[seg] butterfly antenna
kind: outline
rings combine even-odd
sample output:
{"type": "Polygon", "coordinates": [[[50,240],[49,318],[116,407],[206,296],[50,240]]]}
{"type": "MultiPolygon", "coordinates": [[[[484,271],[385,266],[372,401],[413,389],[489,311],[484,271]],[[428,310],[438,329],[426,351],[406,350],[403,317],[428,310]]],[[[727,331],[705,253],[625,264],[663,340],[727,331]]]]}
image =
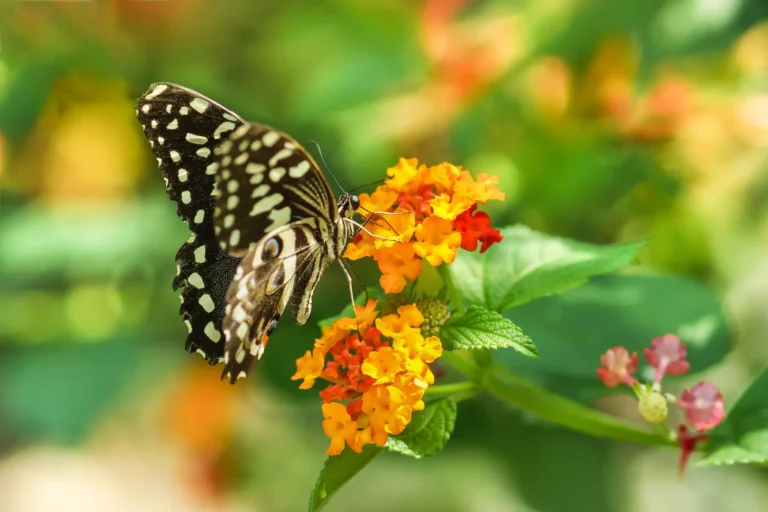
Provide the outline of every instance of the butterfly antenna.
{"type": "Polygon", "coordinates": [[[326,171],[329,173],[341,191],[346,193],[344,188],[335,176],[330,170],[327,164],[324,159],[319,143],[313,140],[309,141],[315,146],[326,171]]]}
{"type": "MultiPolygon", "coordinates": [[[[386,223],[390,230],[392,230],[395,234],[399,236],[399,234],[395,228],[389,223],[385,217],[380,214],[383,213],[390,213],[388,212],[373,212],[361,206],[360,208],[370,214],[370,217],[364,221],[363,226],[364,226],[376,216],[382,219],[386,223]]],[[[409,213],[407,212],[392,212],[395,213],[409,213]]]]}
{"type": "Polygon", "coordinates": [[[383,183],[386,179],[387,178],[383,178],[378,180],[377,180],[354,188],[349,191],[351,193],[366,187],[368,187],[372,185],[383,183]]]}

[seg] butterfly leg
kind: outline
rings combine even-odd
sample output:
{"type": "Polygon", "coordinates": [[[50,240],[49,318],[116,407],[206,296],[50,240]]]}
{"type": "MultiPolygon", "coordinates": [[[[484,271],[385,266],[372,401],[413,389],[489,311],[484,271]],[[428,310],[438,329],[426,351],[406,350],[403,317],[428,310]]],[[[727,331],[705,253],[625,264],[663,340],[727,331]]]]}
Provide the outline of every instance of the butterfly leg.
{"type": "MultiPolygon", "coordinates": [[[[358,337],[360,337],[360,328],[355,309],[355,300],[352,279],[350,271],[346,266],[343,259],[339,259],[339,264],[343,271],[347,279],[351,302],[353,307],[353,310],[357,324],[358,337]]],[[[367,292],[367,288],[363,287],[365,291],[366,295],[366,304],[368,299],[367,292]]]]}

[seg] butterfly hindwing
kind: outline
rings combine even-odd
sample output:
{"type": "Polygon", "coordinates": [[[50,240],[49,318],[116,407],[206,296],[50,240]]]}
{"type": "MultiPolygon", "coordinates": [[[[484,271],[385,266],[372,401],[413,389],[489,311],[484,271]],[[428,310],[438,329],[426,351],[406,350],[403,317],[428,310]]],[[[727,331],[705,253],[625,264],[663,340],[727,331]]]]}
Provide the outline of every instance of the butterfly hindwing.
{"type": "Polygon", "coordinates": [[[176,203],[178,215],[186,222],[193,234],[181,247],[176,255],[177,273],[173,283],[174,290],[182,287],[180,312],[189,331],[185,349],[191,352],[199,352],[212,364],[222,359],[224,346],[221,324],[224,315],[226,290],[233,277],[239,261],[221,249],[213,231],[214,199],[212,195],[216,169],[213,152],[214,148],[235,129],[245,123],[242,118],[201,94],[171,83],[156,83],[137,101],[136,113],[156,158],[170,198],[176,203]]]}
{"type": "Polygon", "coordinates": [[[248,124],[238,129],[215,150],[219,166],[216,187],[216,208],[214,214],[214,228],[221,244],[233,255],[242,255],[249,245],[280,226],[306,218],[318,218],[333,224],[338,218],[337,205],[331,189],[315,162],[302,146],[286,134],[264,125],[248,124]]]}
{"type": "MultiPolygon", "coordinates": [[[[327,230],[320,228],[316,219],[305,219],[277,229],[250,248],[242,259],[227,293],[227,309],[223,323],[226,347],[222,377],[229,378],[232,383],[248,374],[253,363],[261,357],[268,341],[289,301],[293,298],[298,285],[306,288],[307,274],[314,273],[313,286],[329,260],[325,254],[322,233],[327,230]]],[[[299,323],[305,323],[311,303],[304,310],[306,314],[299,323]]]]}

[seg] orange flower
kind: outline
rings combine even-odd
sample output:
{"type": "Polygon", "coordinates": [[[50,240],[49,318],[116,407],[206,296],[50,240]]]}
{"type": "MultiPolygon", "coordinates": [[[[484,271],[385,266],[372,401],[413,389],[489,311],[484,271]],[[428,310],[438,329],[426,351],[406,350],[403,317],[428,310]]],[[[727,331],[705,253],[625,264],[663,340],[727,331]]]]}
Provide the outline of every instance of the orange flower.
{"type": "Polygon", "coordinates": [[[380,282],[383,290],[387,293],[399,293],[404,289],[406,282],[405,277],[411,280],[415,280],[419,275],[421,271],[421,262],[416,256],[415,248],[410,244],[398,244],[388,248],[384,247],[379,250],[375,257],[382,275],[380,282]]]}
{"type": "Polygon", "coordinates": [[[418,242],[413,243],[413,247],[417,255],[425,259],[434,266],[437,266],[444,262],[451,264],[454,260],[461,242],[461,233],[454,231],[454,227],[452,223],[446,220],[436,216],[430,216],[419,225],[416,231],[416,237],[418,242]]]}
{"type": "Polygon", "coordinates": [[[397,313],[378,318],[374,300],[363,306],[356,306],[357,319],[343,318],[323,330],[323,335],[316,340],[316,349],[297,360],[296,379],[303,378],[300,389],[307,389],[318,377],[331,383],[319,393],[323,401],[323,430],[331,440],[328,453],[332,455],[341,453],[346,443],[353,451],[360,452],[365,444],[374,443],[383,446],[389,436],[401,433],[411,420],[412,413],[424,409],[423,395],[429,385],[435,381],[427,363],[432,362],[443,353],[440,341],[437,337],[422,338],[419,327],[424,321],[424,316],[415,305],[400,306],[397,313]],[[360,331],[354,332],[359,323],[360,331]],[[329,354],[332,360],[325,361],[329,354]]]}
{"type": "Polygon", "coordinates": [[[481,211],[472,217],[478,203],[485,203],[491,199],[502,200],[506,197],[497,187],[498,178],[481,172],[476,181],[467,170],[446,162],[428,168],[414,159],[400,158],[397,164],[387,170],[388,179],[371,194],[360,194],[361,207],[360,212],[364,217],[365,231],[361,231],[346,248],[344,257],[353,260],[371,256],[378,262],[382,275],[380,282],[386,293],[398,293],[403,290],[408,280],[414,280],[420,273],[419,259],[425,259],[434,266],[453,262],[458,249],[476,250],[480,239],[481,252],[502,239],[498,231],[493,229],[486,214],[481,211]],[[472,229],[478,223],[477,218],[484,222],[485,230],[479,233],[472,229]],[[401,215],[381,215],[385,212],[401,215]]]}

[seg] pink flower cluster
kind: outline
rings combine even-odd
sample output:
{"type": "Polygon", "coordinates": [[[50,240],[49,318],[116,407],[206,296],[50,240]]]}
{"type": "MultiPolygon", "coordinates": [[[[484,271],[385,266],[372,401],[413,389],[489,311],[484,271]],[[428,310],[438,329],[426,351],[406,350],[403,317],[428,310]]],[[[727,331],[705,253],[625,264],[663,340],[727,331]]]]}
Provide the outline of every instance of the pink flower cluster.
{"type": "MultiPolygon", "coordinates": [[[[640,401],[640,412],[648,421],[659,422],[666,418],[666,404],[664,403],[659,413],[658,402],[661,398],[661,382],[665,375],[681,375],[689,372],[690,364],[686,361],[687,349],[675,334],[667,334],[653,339],[650,348],[644,348],[643,353],[648,364],[655,369],[653,384],[642,385],[632,374],[638,370],[638,353],[630,354],[625,347],[619,346],[610,349],[600,357],[601,367],[597,371],[598,376],[607,387],[614,387],[624,383],[635,391],[640,401]],[[652,420],[645,413],[652,401],[656,414],[652,420]]],[[[694,430],[689,432],[687,425],[679,425],[678,430],[678,443],[681,448],[681,472],[683,471],[688,458],[698,442],[707,439],[706,432],[720,423],[725,416],[721,391],[713,384],[705,381],[683,391],[682,395],[676,398],[668,394],[663,395],[664,401],[672,403],[683,411],[687,422],[694,430]]]]}

